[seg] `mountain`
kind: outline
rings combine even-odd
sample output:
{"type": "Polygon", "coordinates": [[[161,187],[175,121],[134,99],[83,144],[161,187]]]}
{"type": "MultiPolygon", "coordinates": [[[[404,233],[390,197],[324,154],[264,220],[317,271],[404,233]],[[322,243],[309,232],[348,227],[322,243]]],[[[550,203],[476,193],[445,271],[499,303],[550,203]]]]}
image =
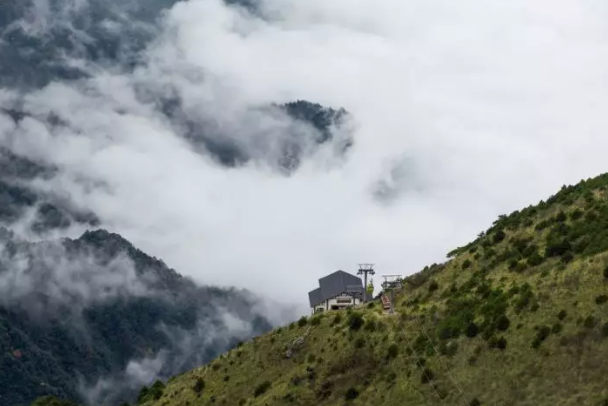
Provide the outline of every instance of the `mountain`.
{"type": "Polygon", "coordinates": [[[0,405],[23,405],[42,395],[49,395],[101,405],[116,405],[122,401],[133,400],[142,385],[155,378],[165,379],[206,362],[248,337],[260,334],[271,329],[271,323],[264,315],[262,302],[249,292],[198,285],[169,268],[160,260],[145,254],[119,235],[102,230],[88,231],[77,239],[31,242],[20,239],[7,229],[0,227],[0,346],[3,350],[0,360],[0,405]]]}
{"type": "Polygon", "coordinates": [[[403,280],[402,288],[395,293],[395,316],[384,313],[378,300],[349,311],[314,315],[255,338],[223,354],[210,363],[142,390],[138,404],[148,406],[209,405],[430,405],[608,405],[608,391],[606,384],[608,345],[608,178],[607,174],[562,189],[545,201],[499,218],[472,242],[449,253],[446,263],[431,265],[403,280]]]}

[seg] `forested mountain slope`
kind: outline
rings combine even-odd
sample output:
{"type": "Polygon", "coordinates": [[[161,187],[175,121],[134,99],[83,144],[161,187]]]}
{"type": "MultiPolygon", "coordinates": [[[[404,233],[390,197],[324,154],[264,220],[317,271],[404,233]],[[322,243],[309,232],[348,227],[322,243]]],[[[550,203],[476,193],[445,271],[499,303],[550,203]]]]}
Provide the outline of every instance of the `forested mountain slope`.
{"type": "Polygon", "coordinates": [[[206,362],[233,346],[238,341],[269,330],[271,325],[264,315],[259,299],[245,291],[197,285],[168,267],[161,261],[143,253],[122,237],[103,230],[89,231],[76,240],[30,242],[21,240],[8,230],[0,228],[0,346],[2,353],[0,360],[0,405],[26,405],[38,396],[50,394],[63,398],[112,405],[134,398],[142,385],[154,377],[166,378],[206,362]]]}
{"type": "Polygon", "coordinates": [[[151,406],[206,405],[442,405],[608,405],[608,281],[608,174],[562,190],[547,200],[498,219],[489,229],[468,245],[452,251],[446,263],[433,265],[406,279],[402,291],[397,294],[395,316],[384,315],[378,301],[345,313],[330,312],[311,317],[261,336],[230,351],[212,362],[142,392],[139,404],[151,406]]]}

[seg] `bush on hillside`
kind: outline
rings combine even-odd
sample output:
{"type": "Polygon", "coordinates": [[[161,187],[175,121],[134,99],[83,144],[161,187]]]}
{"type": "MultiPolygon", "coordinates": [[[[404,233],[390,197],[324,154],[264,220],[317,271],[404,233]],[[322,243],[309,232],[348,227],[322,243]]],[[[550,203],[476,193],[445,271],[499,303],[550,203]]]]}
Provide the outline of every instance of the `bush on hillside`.
{"type": "Polygon", "coordinates": [[[465,270],[469,268],[472,264],[472,262],[468,259],[466,259],[462,264],[461,266],[463,270],[465,270]]]}
{"type": "Polygon", "coordinates": [[[311,317],[310,324],[313,326],[317,326],[321,324],[321,321],[322,317],[320,316],[316,316],[312,318],[311,317]]]}
{"type": "Polygon", "coordinates": [[[307,325],[308,323],[307,317],[303,316],[298,320],[298,325],[299,327],[303,327],[307,325]]]}
{"type": "Polygon", "coordinates": [[[192,388],[195,393],[200,393],[204,390],[205,386],[205,383],[203,379],[199,377],[198,377],[195,382],[192,388]]]}
{"type": "Polygon", "coordinates": [[[438,283],[434,280],[430,280],[432,281],[429,284],[428,290],[429,292],[433,292],[437,290],[439,287],[438,283]]]}
{"type": "Polygon", "coordinates": [[[499,316],[496,322],[496,328],[501,331],[505,331],[509,328],[510,324],[510,320],[508,318],[505,314],[501,314],[503,315],[499,316]]]}
{"type": "Polygon", "coordinates": [[[258,397],[266,393],[271,386],[271,382],[269,381],[264,381],[255,388],[254,392],[254,396],[257,397],[258,397]]]}
{"type": "Polygon", "coordinates": [[[545,257],[556,257],[564,255],[572,249],[571,243],[565,238],[561,238],[551,239],[547,238],[547,244],[545,250],[545,257]]]}
{"type": "Polygon", "coordinates": [[[422,384],[426,384],[430,382],[435,379],[434,372],[429,368],[424,368],[424,369],[421,375],[421,382],[422,384]]]}
{"type": "Polygon", "coordinates": [[[352,400],[356,399],[359,395],[359,391],[356,388],[352,387],[346,391],[344,398],[345,396],[345,400],[352,400]]]}
{"type": "Polygon", "coordinates": [[[358,331],[364,324],[364,320],[362,315],[361,314],[357,312],[352,312],[348,317],[347,323],[351,331],[358,331]]]}
{"type": "Polygon", "coordinates": [[[477,325],[473,322],[472,322],[467,325],[466,332],[467,337],[472,338],[478,335],[479,331],[479,329],[477,325]]]}
{"type": "Polygon", "coordinates": [[[503,230],[499,230],[493,235],[492,240],[493,244],[497,244],[503,241],[506,235],[503,230]]]}
{"type": "Polygon", "coordinates": [[[607,322],[603,324],[601,329],[602,335],[604,338],[608,337],[608,322],[607,322]]]}
{"type": "Polygon", "coordinates": [[[481,402],[476,398],[472,399],[469,403],[469,406],[481,406],[481,402]]]}
{"type": "Polygon", "coordinates": [[[567,313],[566,310],[562,309],[558,314],[557,316],[560,321],[562,321],[567,317],[567,313]]]}
{"type": "Polygon", "coordinates": [[[595,298],[595,303],[599,305],[606,303],[608,300],[608,295],[604,294],[600,295],[595,298]]]}
{"type": "Polygon", "coordinates": [[[387,356],[388,359],[393,359],[397,357],[399,350],[398,346],[394,343],[390,345],[388,349],[387,356]]]}
{"type": "Polygon", "coordinates": [[[580,209],[576,208],[573,212],[570,213],[570,219],[574,221],[578,220],[578,219],[582,218],[584,213],[580,209]]]}
{"type": "Polygon", "coordinates": [[[450,357],[455,355],[458,351],[458,343],[455,341],[445,342],[447,341],[442,341],[439,345],[439,352],[443,355],[450,356],[450,357]]]}
{"type": "Polygon", "coordinates": [[[554,334],[560,334],[563,329],[563,325],[560,323],[558,322],[554,324],[551,331],[553,335],[554,334]]]}
{"type": "Polygon", "coordinates": [[[533,341],[532,346],[534,348],[538,348],[542,342],[546,340],[546,338],[550,335],[551,331],[550,327],[545,326],[541,326],[537,331],[537,333],[533,341]]]}
{"type": "Polygon", "coordinates": [[[502,350],[506,349],[507,343],[506,339],[503,337],[496,337],[494,336],[489,339],[488,344],[489,348],[494,348],[502,350]]]}
{"type": "Polygon", "coordinates": [[[369,332],[373,332],[377,330],[378,324],[375,320],[371,319],[373,320],[368,320],[365,324],[364,330],[369,332]]]}
{"type": "Polygon", "coordinates": [[[342,317],[341,313],[336,313],[334,317],[332,322],[332,326],[334,326],[342,322],[342,317]]]}
{"type": "Polygon", "coordinates": [[[137,401],[140,404],[144,403],[151,400],[157,400],[162,397],[165,385],[162,381],[156,380],[149,388],[145,386],[140,390],[137,401]]]}
{"type": "Polygon", "coordinates": [[[585,327],[590,329],[595,327],[597,325],[597,321],[592,315],[588,315],[590,316],[586,317],[583,323],[583,324],[585,327]]]}
{"type": "Polygon", "coordinates": [[[530,255],[527,260],[526,262],[530,267],[541,265],[544,260],[544,258],[537,252],[539,251],[534,250],[530,255]]]}
{"type": "Polygon", "coordinates": [[[562,211],[560,211],[555,217],[555,221],[561,223],[566,221],[567,219],[567,218],[566,214],[562,211]]]}

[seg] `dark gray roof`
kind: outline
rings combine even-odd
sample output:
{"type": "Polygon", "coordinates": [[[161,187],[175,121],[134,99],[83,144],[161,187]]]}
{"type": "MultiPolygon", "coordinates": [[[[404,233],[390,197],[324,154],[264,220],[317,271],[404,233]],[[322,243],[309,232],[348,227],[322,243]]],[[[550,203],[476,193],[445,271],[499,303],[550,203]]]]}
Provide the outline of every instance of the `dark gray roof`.
{"type": "Polygon", "coordinates": [[[319,288],[309,292],[309,298],[310,306],[312,307],[328,299],[348,291],[352,291],[354,287],[362,289],[363,285],[361,278],[347,273],[340,270],[319,279],[319,288]]]}
{"type": "Polygon", "coordinates": [[[324,300],[321,293],[321,290],[322,289],[318,288],[314,290],[309,292],[309,297],[310,307],[313,307],[320,303],[324,301],[324,300]]]}

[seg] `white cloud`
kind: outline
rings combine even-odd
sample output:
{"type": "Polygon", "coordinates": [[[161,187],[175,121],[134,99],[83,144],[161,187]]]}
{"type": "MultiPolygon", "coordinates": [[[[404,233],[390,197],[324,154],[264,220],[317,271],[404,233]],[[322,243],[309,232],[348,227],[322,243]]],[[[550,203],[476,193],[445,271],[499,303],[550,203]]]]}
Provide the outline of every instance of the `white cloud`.
{"type": "MultiPolygon", "coordinates": [[[[357,262],[376,262],[378,274],[411,273],[428,263],[442,260],[448,250],[471,240],[497,216],[545,198],[561,186],[605,171],[604,155],[608,78],[606,7],[597,1],[534,1],[360,0],[264,0],[268,21],[257,20],[215,0],[191,0],[174,6],[165,19],[163,34],[149,47],[147,65],[130,75],[100,74],[84,89],[58,83],[26,99],[31,110],[53,110],[70,121],[69,130],[52,135],[33,120],[24,122],[11,143],[61,165],[65,175],[52,186],[70,191],[75,198],[98,214],[105,223],[148,253],[159,256],[181,272],[206,283],[228,284],[252,289],[288,302],[306,304],[306,292],[315,287],[317,278],[336,269],[355,271],[357,262]],[[329,169],[315,160],[308,160],[298,172],[286,178],[258,165],[228,171],[199,156],[152,108],[136,99],[135,83],[163,92],[169,87],[180,93],[189,116],[213,117],[248,136],[255,133],[242,113],[246,107],[301,98],[349,110],[355,118],[355,146],[346,164],[329,169]],[[372,194],[381,179],[399,189],[390,201],[381,204],[372,194]],[[76,182],[78,177],[97,179],[103,187],[76,182]]],[[[268,137],[282,136],[270,128],[268,137]]]]}

